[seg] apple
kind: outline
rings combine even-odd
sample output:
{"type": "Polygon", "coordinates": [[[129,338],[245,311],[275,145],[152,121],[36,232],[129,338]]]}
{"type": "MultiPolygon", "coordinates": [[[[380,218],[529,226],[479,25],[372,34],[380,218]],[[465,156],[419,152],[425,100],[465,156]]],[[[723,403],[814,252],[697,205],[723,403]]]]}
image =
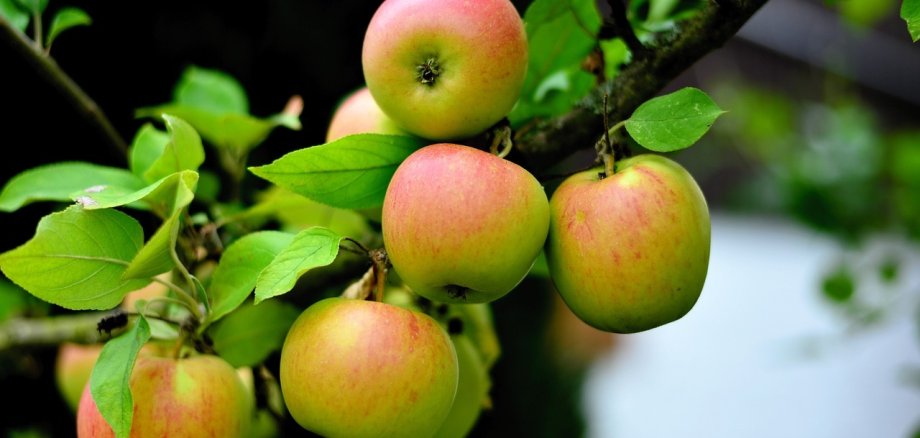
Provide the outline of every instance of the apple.
{"type": "Polygon", "coordinates": [[[479,303],[492,301],[508,293],[523,279],[533,264],[545,241],[549,225],[549,204],[542,186],[529,172],[514,163],[470,147],[452,144],[437,144],[424,147],[413,153],[397,168],[386,191],[382,215],[382,234],[388,256],[396,272],[408,287],[421,296],[440,302],[479,303]]]}
{"type": "MultiPolygon", "coordinates": [[[[253,414],[252,398],[247,392],[235,369],[222,359],[215,356],[204,355],[183,359],[143,356],[138,357],[129,382],[134,402],[134,413],[130,437],[203,437],[249,437],[251,418],[253,414]]],[[[79,437],[113,437],[114,433],[99,412],[87,384],[82,395],[77,416],[77,432],[79,437]]]]}
{"type": "Polygon", "coordinates": [[[59,347],[55,365],[55,378],[58,389],[71,410],[76,411],[80,401],[83,390],[89,380],[94,365],[102,349],[103,344],[94,344],[84,345],[72,343],[62,343],[59,347]]]}
{"type": "Polygon", "coordinates": [[[491,384],[486,367],[471,339],[463,333],[450,336],[457,353],[459,368],[459,379],[457,393],[447,418],[441,425],[435,436],[439,438],[461,438],[466,437],[475,425],[483,408],[489,403],[489,391],[491,384]]]}
{"type": "Polygon", "coordinates": [[[710,217],[703,194],[689,173],[676,162],[658,155],[641,155],[616,162],[615,173],[601,180],[599,168],[571,175],[556,190],[550,202],[551,225],[546,247],[546,255],[551,277],[561,297],[578,317],[593,327],[609,332],[630,333],[647,330],[679,319],[693,307],[701,293],[707,273],[710,250],[710,217]]]}
{"type": "Polygon", "coordinates": [[[327,143],[349,135],[367,133],[405,135],[383,112],[374,100],[367,87],[363,87],[345,98],[335,111],[329,125],[326,137],[327,143]]]}
{"type": "Polygon", "coordinates": [[[435,140],[461,139],[473,136],[492,126],[508,114],[518,98],[522,88],[527,68],[527,40],[522,20],[509,0],[387,0],[381,4],[367,27],[362,54],[363,71],[367,86],[382,110],[402,128],[418,136],[435,140]]]}
{"type": "Polygon", "coordinates": [[[457,355],[446,332],[430,316],[385,303],[341,298],[327,298],[308,307],[292,325],[282,347],[280,363],[280,382],[285,403],[293,418],[304,428],[325,436],[432,436],[447,417],[457,390],[458,372],[457,355]]]}

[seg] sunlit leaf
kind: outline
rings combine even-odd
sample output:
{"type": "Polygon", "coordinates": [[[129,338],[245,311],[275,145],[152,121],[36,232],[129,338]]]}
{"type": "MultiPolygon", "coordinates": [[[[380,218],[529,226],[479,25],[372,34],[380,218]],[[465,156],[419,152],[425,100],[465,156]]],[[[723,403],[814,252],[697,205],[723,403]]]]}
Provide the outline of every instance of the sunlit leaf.
{"type": "Polygon", "coordinates": [[[425,144],[422,140],[404,136],[369,134],[360,134],[345,137],[330,143],[298,150],[287,154],[267,165],[249,168],[251,172],[279,186],[319,202],[339,208],[369,208],[381,206],[386,189],[398,165],[413,152],[425,144]]]}
{"type": "Polygon", "coordinates": [[[89,26],[92,22],[90,17],[84,10],[74,7],[67,7],[58,11],[51,22],[51,26],[48,33],[46,46],[50,47],[58,36],[64,31],[77,26],[89,26]]]}
{"type": "Polygon", "coordinates": [[[0,255],[0,268],[9,279],[40,299],[66,308],[78,310],[93,309],[109,309],[118,305],[127,293],[145,286],[151,280],[126,280],[122,277],[130,262],[141,248],[143,241],[143,231],[139,223],[128,215],[112,209],[89,211],[77,205],[45,217],[39,222],[35,236],[20,247],[0,255]]]}
{"type": "Polygon", "coordinates": [[[219,263],[212,276],[209,291],[212,306],[212,310],[209,316],[210,321],[216,321],[236,308],[243,303],[256,286],[260,274],[280,252],[289,246],[294,239],[294,234],[275,231],[262,231],[249,234],[230,244],[223,253],[219,263]]]}
{"type": "Polygon", "coordinates": [[[234,367],[254,366],[265,360],[272,352],[280,349],[290,326],[301,312],[298,308],[278,300],[273,300],[256,305],[247,304],[240,307],[213,326],[208,332],[214,343],[214,349],[234,367]]]}
{"type": "Polygon", "coordinates": [[[326,266],[333,262],[338,254],[342,237],[327,229],[319,227],[313,227],[298,233],[289,246],[280,252],[260,274],[255,289],[256,303],[285,293],[293,289],[298,279],[309,270],[319,267],[326,266]]]}
{"type": "Polygon", "coordinates": [[[692,145],[703,136],[718,117],[724,113],[705,93],[695,88],[688,87],[667,95],[654,98],[639,106],[625,124],[627,130],[632,138],[645,148],[659,152],[670,152],[686,148],[692,145]]]}
{"type": "Polygon", "coordinates": [[[72,193],[86,189],[106,188],[110,190],[122,192],[132,192],[143,188],[145,184],[141,179],[123,169],[101,166],[83,162],[63,162],[37,167],[18,174],[7,182],[0,193],[0,211],[12,212],[30,203],[40,201],[70,201],[72,193]]]}
{"type": "Polygon", "coordinates": [[[900,12],[901,17],[906,21],[909,32],[913,41],[916,42],[920,39],[920,0],[903,0],[900,12]]]}

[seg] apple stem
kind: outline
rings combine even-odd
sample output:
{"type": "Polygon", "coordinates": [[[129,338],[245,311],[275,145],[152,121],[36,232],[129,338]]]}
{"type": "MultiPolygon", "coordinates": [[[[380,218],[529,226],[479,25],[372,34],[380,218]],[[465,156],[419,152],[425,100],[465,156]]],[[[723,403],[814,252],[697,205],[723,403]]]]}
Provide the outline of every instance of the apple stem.
{"type": "Polygon", "coordinates": [[[385,285],[388,272],[389,262],[385,248],[381,248],[371,251],[370,253],[373,263],[374,280],[375,284],[374,293],[374,300],[381,303],[383,300],[385,285]]]}
{"type": "Polygon", "coordinates": [[[610,137],[615,131],[625,124],[625,121],[621,121],[612,128],[608,127],[608,103],[609,95],[605,93],[603,102],[604,108],[604,118],[603,116],[604,130],[603,141],[595,145],[597,151],[600,159],[603,163],[604,167],[604,172],[601,178],[605,178],[614,174],[615,170],[615,159],[614,150],[611,142],[610,137]]]}
{"type": "Polygon", "coordinates": [[[493,139],[490,148],[490,152],[500,158],[505,158],[510,152],[513,146],[511,131],[510,127],[506,125],[495,129],[493,132],[493,139]],[[503,149],[499,150],[499,145],[501,145],[503,149]]]}

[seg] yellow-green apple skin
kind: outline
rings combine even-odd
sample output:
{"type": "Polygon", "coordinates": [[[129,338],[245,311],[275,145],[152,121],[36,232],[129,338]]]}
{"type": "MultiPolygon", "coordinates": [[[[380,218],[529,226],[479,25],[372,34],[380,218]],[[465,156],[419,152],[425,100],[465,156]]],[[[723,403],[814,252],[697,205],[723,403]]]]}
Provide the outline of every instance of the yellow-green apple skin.
{"type": "MultiPolygon", "coordinates": [[[[236,371],[224,360],[215,356],[203,355],[184,359],[143,356],[138,357],[129,382],[134,404],[131,437],[249,437],[251,420],[253,413],[252,399],[236,371]]],[[[85,386],[77,417],[77,434],[79,438],[98,437],[114,437],[114,433],[99,412],[90,392],[90,385],[85,386]]]]}
{"type": "Polygon", "coordinates": [[[59,347],[55,365],[55,377],[58,388],[62,396],[72,411],[76,411],[80,401],[83,390],[91,375],[93,367],[102,349],[103,344],[96,344],[84,345],[72,343],[63,343],[59,347]]]}
{"type": "Polygon", "coordinates": [[[433,319],[423,314],[388,304],[354,299],[330,298],[317,302],[306,309],[291,327],[282,348],[280,363],[280,382],[285,403],[292,417],[304,428],[324,436],[363,437],[429,437],[434,435],[450,410],[457,388],[459,371],[456,353],[448,335],[433,319]]]}
{"type": "Polygon", "coordinates": [[[519,97],[527,69],[527,41],[522,20],[509,0],[388,0],[382,3],[368,26],[364,41],[362,63],[366,83],[381,109],[402,128],[418,136],[434,140],[462,139],[473,136],[487,129],[507,115],[519,97]]]}
{"type": "Polygon", "coordinates": [[[382,216],[382,234],[388,256],[395,270],[406,285],[414,292],[431,300],[450,303],[481,303],[495,300],[512,290],[527,274],[545,242],[549,225],[549,204],[543,188],[533,176],[520,166],[491,154],[470,147],[452,144],[437,144],[424,147],[410,155],[397,169],[386,191],[382,216]]]}
{"type": "Polygon", "coordinates": [[[551,225],[546,247],[546,254],[552,280],[564,301],[581,320],[598,329],[618,333],[630,333],[648,330],[679,319],[693,307],[701,293],[707,273],[710,250],[710,217],[703,194],[689,173],[676,162],[661,156],[648,154],[618,161],[613,175],[600,179],[601,169],[589,170],[570,176],[556,190],[550,202],[551,225]]]}
{"type": "Polygon", "coordinates": [[[366,87],[362,87],[345,98],[335,111],[328,127],[326,138],[327,143],[349,135],[367,133],[402,135],[406,135],[404,131],[400,130],[381,110],[366,87]]]}
{"type": "Polygon", "coordinates": [[[459,380],[457,393],[447,418],[442,424],[435,436],[439,438],[461,438],[466,437],[475,425],[482,410],[489,400],[490,379],[485,365],[471,339],[464,334],[450,335],[457,353],[459,366],[459,380]]]}

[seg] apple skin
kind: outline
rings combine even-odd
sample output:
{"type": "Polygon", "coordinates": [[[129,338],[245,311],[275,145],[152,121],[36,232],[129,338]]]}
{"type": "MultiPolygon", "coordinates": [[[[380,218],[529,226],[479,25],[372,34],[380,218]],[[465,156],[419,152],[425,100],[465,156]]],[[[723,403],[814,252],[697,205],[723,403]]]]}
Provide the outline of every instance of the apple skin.
{"type": "Polygon", "coordinates": [[[491,154],[470,147],[451,144],[437,144],[422,148],[410,155],[397,169],[386,191],[382,216],[382,234],[388,256],[395,270],[406,285],[416,293],[434,301],[467,304],[493,301],[508,293],[526,276],[545,242],[549,225],[549,204],[542,186],[529,172],[515,164],[491,154]]]}
{"type": "MultiPolygon", "coordinates": [[[[130,379],[130,385],[134,402],[134,413],[130,437],[248,437],[253,413],[252,399],[237,373],[226,361],[215,356],[202,355],[185,359],[139,356],[130,379]]],[[[114,433],[99,412],[87,384],[84,390],[77,415],[77,433],[79,438],[94,437],[114,437],[114,433]]]]}
{"type": "Polygon", "coordinates": [[[291,327],[282,348],[280,363],[280,381],[284,400],[292,417],[304,428],[325,436],[432,436],[448,415],[457,389],[459,371],[456,352],[447,333],[427,315],[384,303],[340,298],[328,298],[312,305],[304,311],[291,327]]]}
{"type": "Polygon", "coordinates": [[[565,302],[580,319],[600,330],[618,333],[633,333],[654,328],[681,318],[693,307],[701,293],[707,273],[710,250],[710,217],[703,194],[689,173],[674,161],[661,156],[648,154],[617,161],[615,174],[599,180],[600,169],[588,170],[571,176],[558,187],[551,199],[551,225],[546,247],[547,260],[553,282],[565,302]]]}
{"type": "Polygon", "coordinates": [[[84,345],[72,343],[62,343],[59,347],[55,365],[55,378],[57,386],[62,396],[72,411],[76,411],[84,389],[91,375],[93,367],[102,349],[103,344],[96,344],[84,345]]]}
{"type": "Polygon", "coordinates": [[[383,112],[374,100],[367,87],[362,87],[345,98],[335,111],[329,125],[326,136],[327,143],[349,135],[367,133],[402,135],[407,135],[401,130],[383,112]]]}
{"type": "Polygon", "coordinates": [[[377,103],[401,128],[418,136],[434,140],[462,139],[473,136],[487,129],[506,116],[519,97],[527,70],[527,40],[522,20],[509,0],[387,0],[381,4],[368,26],[363,45],[362,62],[365,80],[377,103]],[[434,60],[439,71],[433,81],[424,84],[419,77],[428,60],[434,60]]]}
{"type": "Polygon", "coordinates": [[[457,353],[459,366],[459,379],[457,393],[448,416],[435,435],[438,438],[461,438],[466,437],[475,425],[484,407],[489,402],[489,391],[491,384],[488,372],[472,340],[464,334],[450,336],[457,353]]]}

